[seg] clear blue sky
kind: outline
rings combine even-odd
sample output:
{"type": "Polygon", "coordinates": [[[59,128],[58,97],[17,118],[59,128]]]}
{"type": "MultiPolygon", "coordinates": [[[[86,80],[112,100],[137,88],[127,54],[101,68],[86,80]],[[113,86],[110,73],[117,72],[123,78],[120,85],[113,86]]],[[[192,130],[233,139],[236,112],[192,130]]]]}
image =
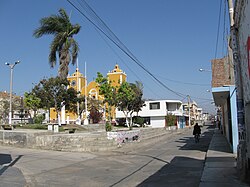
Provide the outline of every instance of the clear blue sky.
{"type": "MultiPolygon", "coordinates": [[[[219,15],[220,1],[216,0],[203,1],[199,0],[118,0],[86,0],[89,4],[119,38],[133,53],[147,69],[159,79],[167,86],[173,90],[188,95],[200,105],[205,111],[214,112],[210,101],[203,100],[198,98],[212,99],[212,94],[206,91],[211,89],[211,72],[199,72],[198,68],[211,69],[211,61],[215,56],[217,29],[219,15]]],[[[49,16],[52,14],[57,14],[60,8],[64,8],[71,16],[72,23],[78,23],[83,27],[75,38],[78,42],[80,46],[79,63],[80,69],[84,74],[84,62],[87,61],[87,75],[88,81],[92,81],[96,77],[96,73],[100,72],[105,75],[108,71],[113,69],[115,64],[118,63],[121,69],[125,71],[128,77],[128,82],[142,81],[144,85],[144,97],[154,99],[183,99],[157,84],[157,83],[114,45],[106,39],[113,49],[109,47],[100,35],[88,21],[73,7],[65,0],[42,0],[38,1],[30,0],[21,1],[13,0],[0,0],[0,21],[1,25],[0,46],[0,72],[1,76],[0,87],[0,91],[9,91],[10,72],[8,67],[3,63],[7,62],[14,63],[17,59],[22,62],[14,68],[14,74],[13,91],[18,95],[23,95],[24,92],[31,91],[33,84],[37,83],[44,77],[57,76],[58,65],[52,70],[48,63],[49,48],[52,38],[51,36],[47,36],[37,39],[32,36],[33,31],[39,26],[39,20],[43,17],[49,16]]],[[[224,55],[221,47],[222,37],[220,36],[219,41],[217,57],[220,58],[224,55]]],[[[75,71],[75,67],[70,66],[70,74],[75,71]]],[[[224,3],[222,3],[222,10],[224,7],[224,3]]]]}

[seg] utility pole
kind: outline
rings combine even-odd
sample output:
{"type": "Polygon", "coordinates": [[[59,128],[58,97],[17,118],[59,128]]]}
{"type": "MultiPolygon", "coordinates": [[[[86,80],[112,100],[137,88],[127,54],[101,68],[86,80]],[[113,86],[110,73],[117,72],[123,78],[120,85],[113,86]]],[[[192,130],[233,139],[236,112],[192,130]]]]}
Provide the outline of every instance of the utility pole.
{"type": "Polygon", "coordinates": [[[191,96],[187,95],[188,101],[188,109],[189,123],[189,127],[191,127],[191,123],[190,114],[190,97],[191,96]]]}
{"type": "MultiPolygon", "coordinates": [[[[79,66],[78,61],[78,57],[77,59],[77,63],[76,67],[77,65],[76,70],[76,83],[77,97],[79,98],[80,85],[78,84],[80,84],[79,77],[79,68],[78,64],[79,66]]],[[[80,106],[79,105],[79,101],[77,101],[77,118],[76,122],[79,126],[81,123],[80,114],[79,116],[80,113],[80,109],[79,111],[80,106]]]]}
{"type": "Polygon", "coordinates": [[[86,61],[85,64],[85,114],[84,125],[88,125],[88,121],[87,114],[88,116],[87,109],[87,74],[86,65],[86,61]]]}
{"type": "Polygon", "coordinates": [[[245,125],[244,112],[243,91],[242,81],[241,70],[242,69],[238,52],[238,47],[239,45],[237,35],[237,31],[234,20],[234,11],[233,2],[232,0],[228,0],[228,4],[230,20],[230,27],[231,41],[230,46],[232,50],[233,54],[233,60],[235,76],[235,82],[237,90],[236,94],[237,96],[237,111],[238,129],[239,141],[238,148],[238,152],[237,167],[241,170],[243,175],[245,175],[246,161],[246,132],[245,125]]]}

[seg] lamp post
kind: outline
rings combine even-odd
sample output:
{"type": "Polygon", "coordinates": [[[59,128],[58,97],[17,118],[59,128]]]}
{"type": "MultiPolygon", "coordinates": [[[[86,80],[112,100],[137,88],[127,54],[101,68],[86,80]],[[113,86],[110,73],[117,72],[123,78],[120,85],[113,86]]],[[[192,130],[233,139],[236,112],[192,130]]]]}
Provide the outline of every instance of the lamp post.
{"type": "Polygon", "coordinates": [[[202,72],[213,72],[211,70],[207,70],[207,69],[200,68],[199,71],[202,72]]]}
{"type": "Polygon", "coordinates": [[[4,64],[10,67],[10,98],[9,113],[9,125],[13,124],[12,123],[12,95],[13,79],[13,70],[15,66],[16,65],[20,63],[20,61],[17,61],[13,64],[11,64],[7,62],[4,64]]]}

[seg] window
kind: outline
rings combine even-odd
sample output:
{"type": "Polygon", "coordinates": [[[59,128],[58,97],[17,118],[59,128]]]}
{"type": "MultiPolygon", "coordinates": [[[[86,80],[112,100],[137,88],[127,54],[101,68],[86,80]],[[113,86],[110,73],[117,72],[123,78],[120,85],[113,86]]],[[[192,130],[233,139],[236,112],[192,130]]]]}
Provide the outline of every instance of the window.
{"type": "Polygon", "coordinates": [[[160,102],[156,102],[154,103],[150,103],[150,110],[153,110],[160,109],[160,102]]]}

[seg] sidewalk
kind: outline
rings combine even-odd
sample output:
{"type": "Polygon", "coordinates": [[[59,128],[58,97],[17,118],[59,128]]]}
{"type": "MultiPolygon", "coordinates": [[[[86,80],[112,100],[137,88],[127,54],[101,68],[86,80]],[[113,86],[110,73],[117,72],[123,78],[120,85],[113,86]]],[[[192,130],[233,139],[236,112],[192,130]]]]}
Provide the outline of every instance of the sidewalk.
{"type": "Polygon", "coordinates": [[[214,131],[214,133],[207,152],[206,157],[205,164],[201,180],[199,187],[211,187],[209,186],[218,187],[244,187],[249,186],[248,184],[241,182],[238,176],[237,177],[236,160],[236,155],[232,153],[232,152],[226,138],[220,132],[217,128],[214,131]]]}

